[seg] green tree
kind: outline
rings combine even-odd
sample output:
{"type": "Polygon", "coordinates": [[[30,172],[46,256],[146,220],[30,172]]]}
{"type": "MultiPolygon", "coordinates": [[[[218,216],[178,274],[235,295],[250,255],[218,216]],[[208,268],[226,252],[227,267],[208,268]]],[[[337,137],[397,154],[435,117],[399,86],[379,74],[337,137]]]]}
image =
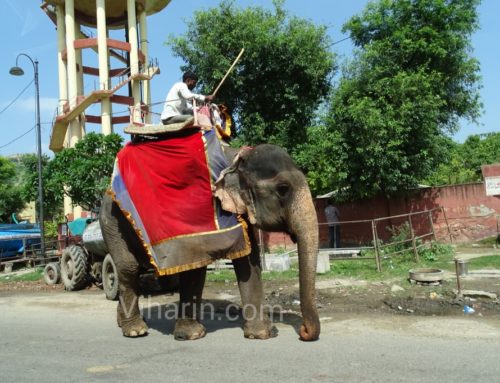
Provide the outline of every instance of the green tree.
{"type": "Polygon", "coordinates": [[[6,223],[11,222],[11,215],[18,212],[24,207],[25,203],[22,196],[20,187],[16,183],[16,172],[15,165],[10,161],[4,157],[0,157],[0,222],[6,223]]]}
{"type": "Polygon", "coordinates": [[[318,105],[329,92],[330,80],[334,70],[334,55],[330,51],[330,42],[325,26],[317,26],[306,20],[288,15],[283,8],[283,0],[274,0],[274,13],[257,6],[241,9],[235,7],[232,1],[222,1],[218,7],[195,12],[193,20],[189,22],[186,34],[179,37],[170,37],[168,44],[172,46],[173,52],[187,63],[181,70],[191,69],[196,72],[206,93],[212,92],[241,49],[245,47],[245,53],[232,74],[227,79],[217,95],[217,102],[223,102],[233,112],[237,125],[238,144],[255,144],[266,142],[278,144],[290,150],[306,140],[306,129],[313,117],[318,105]]]}
{"type": "Polygon", "coordinates": [[[500,163],[500,133],[486,133],[488,134],[473,135],[469,136],[465,141],[462,146],[461,154],[466,168],[474,172],[477,176],[476,181],[481,180],[481,165],[500,163]]]}
{"type": "MultiPolygon", "coordinates": [[[[61,215],[63,202],[63,188],[61,183],[55,181],[49,165],[51,161],[47,155],[42,155],[42,162],[43,194],[44,205],[43,209],[44,215],[44,220],[50,221],[61,215]]],[[[34,154],[25,154],[21,159],[23,168],[22,173],[22,195],[25,201],[35,201],[36,212],[38,212],[39,195],[38,194],[38,157],[34,154]]]]}
{"type": "Polygon", "coordinates": [[[64,186],[64,193],[70,197],[75,205],[79,205],[86,210],[90,211],[99,206],[103,195],[105,191],[109,186],[115,158],[122,145],[123,138],[117,134],[104,135],[93,133],[89,133],[72,148],[66,149],[56,154],[55,158],[48,164],[47,171],[50,172],[51,182],[57,183],[64,186]]]}
{"type": "Polygon", "coordinates": [[[307,171],[307,178],[309,186],[314,194],[320,194],[332,191],[332,185],[339,185],[345,182],[347,175],[346,171],[343,167],[346,159],[346,155],[342,150],[342,144],[339,132],[329,130],[325,123],[320,122],[308,128],[308,137],[306,142],[298,146],[294,154],[294,158],[299,166],[307,171]]]}
{"type": "MultiPolygon", "coordinates": [[[[341,149],[340,159],[342,163],[340,167],[346,174],[330,187],[348,192],[348,197],[366,197],[382,192],[388,195],[414,187],[440,164],[449,158],[446,134],[456,132],[459,118],[474,120],[480,115],[478,61],[470,57],[470,35],[478,27],[477,5],[479,0],[383,0],[369,3],[363,13],[350,19],[342,29],[350,33],[352,41],[358,48],[353,61],[343,73],[338,86],[333,93],[326,125],[328,130],[338,135],[338,144],[341,149]]],[[[314,165],[309,163],[307,167],[310,172],[314,165]]]]}
{"type": "Polygon", "coordinates": [[[442,185],[481,181],[482,177],[481,166],[489,164],[500,163],[500,133],[488,133],[479,135],[472,135],[467,138],[463,144],[456,143],[452,143],[449,150],[450,156],[448,160],[440,165],[430,176],[426,178],[423,182],[432,185],[442,185]]]}

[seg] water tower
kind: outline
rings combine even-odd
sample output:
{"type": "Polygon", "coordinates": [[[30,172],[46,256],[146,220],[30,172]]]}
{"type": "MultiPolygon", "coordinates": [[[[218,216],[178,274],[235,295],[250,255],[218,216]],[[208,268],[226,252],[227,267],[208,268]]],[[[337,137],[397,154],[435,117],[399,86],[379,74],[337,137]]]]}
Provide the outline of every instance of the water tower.
{"type": "MultiPolygon", "coordinates": [[[[113,105],[130,106],[138,116],[133,116],[136,121],[140,120],[141,109],[150,105],[150,80],[160,69],[148,61],[147,16],[159,12],[169,4],[171,0],[45,0],[41,7],[55,24],[57,29],[58,45],[59,101],[57,114],[52,127],[49,147],[54,153],[72,146],[85,134],[85,123],[100,124],[102,134],[111,134],[114,124],[129,123],[130,115],[113,116],[113,105]],[[100,115],[93,115],[86,113],[87,108],[96,103],[100,105],[100,115]],[[88,63],[83,62],[88,55],[84,50],[89,50],[96,53],[88,63]],[[115,35],[122,29],[123,40],[110,37],[110,31],[115,35]],[[85,85],[89,77],[93,77],[95,86],[89,87],[85,85]]],[[[75,218],[80,214],[72,211],[71,202],[65,201],[65,214],[74,213],[75,218]]],[[[149,118],[150,114],[146,113],[145,118],[149,118]]]]}

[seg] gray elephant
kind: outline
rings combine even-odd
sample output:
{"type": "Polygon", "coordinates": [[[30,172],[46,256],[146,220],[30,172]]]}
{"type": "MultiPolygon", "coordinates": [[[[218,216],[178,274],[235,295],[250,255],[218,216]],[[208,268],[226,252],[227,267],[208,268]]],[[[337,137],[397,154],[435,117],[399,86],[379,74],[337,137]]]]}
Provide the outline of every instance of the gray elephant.
{"type": "MultiPolygon", "coordinates": [[[[315,300],[315,275],[318,244],[318,229],[316,213],[306,179],[284,150],[274,145],[264,144],[240,153],[231,168],[226,170],[217,184],[217,193],[225,210],[243,215],[250,224],[248,232],[251,245],[251,254],[232,260],[241,296],[245,338],[266,339],[275,335],[269,315],[255,315],[256,311],[262,314],[264,294],[261,279],[261,267],[258,247],[254,233],[255,227],[267,231],[287,232],[298,246],[300,281],[300,298],[303,323],[300,329],[300,339],[307,341],[317,340],[321,331],[315,300]]],[[[150,266],[150,260],[136,232],[113,199],[107,194],[103,200],[100,217],[100,223],[106,243],[116,265],[120,286],[120,300],[118,305],[117,320],[125,337],[135,337],[147,334],[148,328],[141,316],[138,303],[138,281],[140,268],[150,266]]],[[[180,303],[174,333],[175,339],[182,340],[198,339],[205,335],[205,327],[199,322],[199,310],[206,273],[206,266],[179,273],[180,303]]],[[[236,153],[225,154],[232,159],[236,153]]]]}

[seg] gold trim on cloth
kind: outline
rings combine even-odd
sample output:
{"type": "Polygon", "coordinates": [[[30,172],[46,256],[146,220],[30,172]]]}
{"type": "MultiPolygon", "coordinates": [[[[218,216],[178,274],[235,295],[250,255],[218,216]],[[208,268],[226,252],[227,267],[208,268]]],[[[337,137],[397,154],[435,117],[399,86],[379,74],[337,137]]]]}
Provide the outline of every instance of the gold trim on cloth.
{"type": "Polygon", "coordinates": [[[158,267],[154,259],[151,249],[145,241],[142,234],[141,230],[137,226],[135,221],[132,217],[131,213],[124,209],[121,205],[112,189],[107,189],[106,194],[110,195],[112,199],[117,205],[131,225],[133,229],[136,233],[148,256],[150,261],[150,264],[154,266],[155,270],[158,270],[158,267]]]}
{"type": "Polygon", "coordinates": [[[212,263],[217,259],[223,258],[232,260],[246,256],[251,253],[251,245],[248,233],[248,226],[246,222],[241,216],[237,216],[239,224],[230,228],[209,232],[183,235],[163,240],[151,245],[147,244],[141,231],[138,227],[131,213],[124,209],[116,197],[115,193],[109,188],[107,193],[117,205],[131,225],[141,242],[145,251],[149,258],[150,264],[155,268],[156,274],[160,276],[169,275],[204,267],[212,263]],[[161,268],[156,263],[151,247],[170,242],[172,240],[213,234],[214,235],[227,233],[238,229],[241,230],[243,235],[241,248],[231,252],[226,253],[223,257],[213,257],[191,262],[184,264],[161,268]]]}

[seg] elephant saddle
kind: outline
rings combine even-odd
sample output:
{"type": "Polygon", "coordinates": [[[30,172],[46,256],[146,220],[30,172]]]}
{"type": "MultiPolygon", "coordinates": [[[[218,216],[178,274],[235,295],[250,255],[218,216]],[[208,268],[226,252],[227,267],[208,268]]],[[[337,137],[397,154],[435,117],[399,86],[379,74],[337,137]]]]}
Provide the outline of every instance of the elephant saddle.
{"type": "Polygon", "coordinates": [[[213,196],[213,186],[219,174],[228,164],[214,130],[205,131],[191,130],[166,139],[129,143],[117,154],[109,192],[135,230],[159,275],[167,275],[205,266],[220,258],[234,259],[250,254],[250,245],[245,221],[239,217],[222,209],[219,202],[213,196]]]}

